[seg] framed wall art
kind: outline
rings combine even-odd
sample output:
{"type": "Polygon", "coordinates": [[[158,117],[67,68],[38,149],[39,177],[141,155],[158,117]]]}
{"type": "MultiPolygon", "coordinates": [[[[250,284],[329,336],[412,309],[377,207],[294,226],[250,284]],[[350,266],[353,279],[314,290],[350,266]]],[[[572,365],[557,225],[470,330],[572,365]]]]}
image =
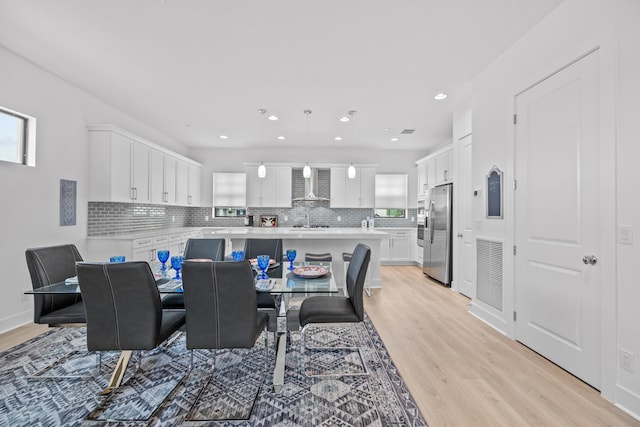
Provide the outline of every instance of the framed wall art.
{"type": "Polygon", "coordinates": [[[276,215],[261,215],[260,218],[260,224],[259,222],[260,227],[277,227],[278,225],[278,216],[276,215]]]}
{"type": "Polygon", "coordinates": [[[493,166],[487,176],[487,219],[503,219],[503,172],[495,166],[493,166]]]}

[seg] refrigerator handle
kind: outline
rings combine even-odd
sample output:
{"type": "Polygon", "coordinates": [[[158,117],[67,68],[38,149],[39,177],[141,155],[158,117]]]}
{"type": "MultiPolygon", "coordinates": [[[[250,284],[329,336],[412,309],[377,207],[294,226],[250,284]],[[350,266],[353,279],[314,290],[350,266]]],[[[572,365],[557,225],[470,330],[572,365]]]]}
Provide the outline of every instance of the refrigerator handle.
{"type": "Polygon", "coordinates": [[[428,219],[429,223],[429,231],[428,229],[429,235],[429,243],[432,244],[433,242],[434,233],[433,226],[433,212],[434,212],[433,208],[435,203],[432,201],[430,201],[429,206],[429,215],[428,219]]]}

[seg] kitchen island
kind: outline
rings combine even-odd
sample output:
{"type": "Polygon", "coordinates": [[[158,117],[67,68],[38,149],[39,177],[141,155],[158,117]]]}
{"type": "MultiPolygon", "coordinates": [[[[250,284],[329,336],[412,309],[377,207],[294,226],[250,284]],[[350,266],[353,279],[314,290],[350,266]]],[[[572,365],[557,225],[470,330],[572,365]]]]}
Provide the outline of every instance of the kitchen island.
{"type": "Polygon", "coordinates": [[[381,240],[388,237],[388,233],[374,229],[348,228],[322,228],[264,227],[231,227],[227,228],[202,228],[202,237],[217,237],[227,239],[227,252],[238,249],[243,249],[245,240],[249,238],[283,238],[283,249],[297,249],[297,261],[304,261],[304,253],[331,253],[333,261],[333,270],[338,286],[343,288],[345,277],[342,258],[342,252],[351,253],[359,242],[371,247],[371,257],[367,275],[368,279],[367,287],[376,288],[381,288],[380,263],[380,246],[381,240]]]}

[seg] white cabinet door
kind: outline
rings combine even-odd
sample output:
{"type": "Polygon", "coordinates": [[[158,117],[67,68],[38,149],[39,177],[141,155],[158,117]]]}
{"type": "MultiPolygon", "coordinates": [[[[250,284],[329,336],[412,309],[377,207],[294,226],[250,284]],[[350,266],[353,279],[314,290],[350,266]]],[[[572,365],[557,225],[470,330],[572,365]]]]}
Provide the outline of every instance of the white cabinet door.
{"type": "Polygon", "coordinates": [[[356,180],[360,176],[360,201],[359,208],[374,208],[375,204],[375,168],[359,168],[357,171],[357,175],[356,180]]]}
{"type": "Polygon", "coordinates": [[[257,206],[266,207],[275,207],[277,204],[277,186],[278,182],[277,177],[277,167],[266,167],[266,176],[260,180],[261,188],[261,193],[260,204],[257,206]]]}
{"type": "Polygon", "coordinates": [[[346,188],[347,172],[346,168],[341,168],[335,167],[330,169],[330,207],[335,208],[346,208],[346,188]]]}
{"type": "Polygon", "coordinates": [[[177,163],[177,159],[169,155],[164,155],[164,182],[165,202],[169,204],[176,204],[176,179],[177,163]]]}
{"type": "Polygon", "coordinates": [[[201,167],[193,164],[189,164],[189,173],[188,182],[189,186],[188,199],[187,201],[189,205],[196,206],[200,206],[201,202],[201,176],[202,174],[201,167]]]}
{"type": "Polygon", "coordinates": [[[176,177],[177,159],[160,151],[153,150],[151,154],[151,203],[158,204],[176,204],[176,177]]]}
{"type": "Polygon", "coordinates": [[[425,197],[426,190],[428,189],[427,184],[427,163],[426,161],[417,165],[416,173],[417,175],[417,198],[420,199],[425,197]]]}
{"type": "Polygon", "coordinates": [[[261,185],[262,179],[258,177],[257,170],[259,169],[256,167],[247,167],[246,178],[246,205],[249,207],[257,207],[262,206],[261,201],[261,185]]]}
{"type": "Polygon", "coordinates": [[[390,240],[390,259],[393,261],[410,261],[410,242],[409,240],[410,236],[410,232],[398,232],[393,234],[390,240]]]}
{"type": "Polygon", "coordinates": [[[292,207],[292,167],[277,167],[276,200],[276,207],[292,207]]]}
{"type": "Polygon", "coordinates": [[[357,208],[361,207],[361,176],[360,169],[356,167],[356,178],[351,179],[347,176],[344,183],[345,187],[345,207],[350,208],[357,208]]]}
{"type": "Polygon", "coordinates": [[[426,165],[427,163],[426,170],[426,179],[427,189],[430,189],[436,186],[436,170],[435,159],[431,158],[427,160],[426,165]]]}
{"type": "Polygon", "coordinates": [[[133,198],[136,203],[149,203],[151,199],[150,186],[150,165],[151,149],[146,145],[133,141],[132,144],[132,181],[131,185],[133,189],[133,198]]]}
{"type": "Polygon", "coordinates": [[[448,151],[437,156],[435,160],[436,166],[436,186],[444,183],[451,182],[453,174],[452,173],[452,151],[448,151]]]}
{"type": "Polygon", "coordinates": [[[119,134],[110,132],[110,144],[111,152],[109,176],[110,186],[110,201],[119,202],[132,202],[133,198],[133,191],[131,182],[132,162],[131,140],[119,134]]]}
{"type": "Polygon", "coordinates": [[[151,203],[156,204],[160,204],[165,203],[164,186],[164,155],[162,152],[155,150],[151,150],[151,157],[150,183],[151,189],[151,203]]]}
{"type": "MultiPolygon", "coordinates": [[[[213,207],[244,207],[248,206],[247,201],[247,173],[213,173],[213,207]]],[[[257,168],[255,172],[257,180],[257,168]]]]}
{"type": "Polygon", "coordinates": [[[188,188],[189,168],[189,164],[182,160],[176,159],[176,203],[183,206],[188,204],[188,188]]]}

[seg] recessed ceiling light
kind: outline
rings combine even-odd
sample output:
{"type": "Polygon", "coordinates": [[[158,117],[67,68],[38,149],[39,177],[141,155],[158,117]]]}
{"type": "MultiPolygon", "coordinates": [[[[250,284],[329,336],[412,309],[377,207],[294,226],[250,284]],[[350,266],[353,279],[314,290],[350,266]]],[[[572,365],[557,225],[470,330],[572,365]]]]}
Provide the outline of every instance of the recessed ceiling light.
{"type": "Polygon", "coordinates": [[[434,96],[435,101],[436,100],[442,100],[446,98],[447,98],[448,95],[445,93],[439,93],[434,96]]]}
{"type": "Polygon", "coordinates": [[[272,121],[277,121],[279,119],[278,116],[274,115],[271,115],[267,118],[272,121]]]}
{"type": "Polygon", "coordinates": [[[336,141],[341,141],[343,138],[341,136],[337,136],[333,139],[336,141]]]}
{"type": "Polygon", "coordinates": [[[400,139],[396,137],[390,139],[392,140],[390,141],[395,142],[399,140],[400,139]]]}
{"type": "Polygon", "coordinates": [[[278,136],[277,139],[280,140],[285,140],[285,136],[278,136]]]}
{"type": "Polygon", "coordinates": [[[349,117],[344,116],[340,118],[339,121],[344,122],[348,122],[350,120],[349,117]]]}
{"type": "Polygon", "coordinates": [[[227,138],[228,140],[228,136],[226,135],[220,135],[220,139],[226,140],[227,138]]]}

